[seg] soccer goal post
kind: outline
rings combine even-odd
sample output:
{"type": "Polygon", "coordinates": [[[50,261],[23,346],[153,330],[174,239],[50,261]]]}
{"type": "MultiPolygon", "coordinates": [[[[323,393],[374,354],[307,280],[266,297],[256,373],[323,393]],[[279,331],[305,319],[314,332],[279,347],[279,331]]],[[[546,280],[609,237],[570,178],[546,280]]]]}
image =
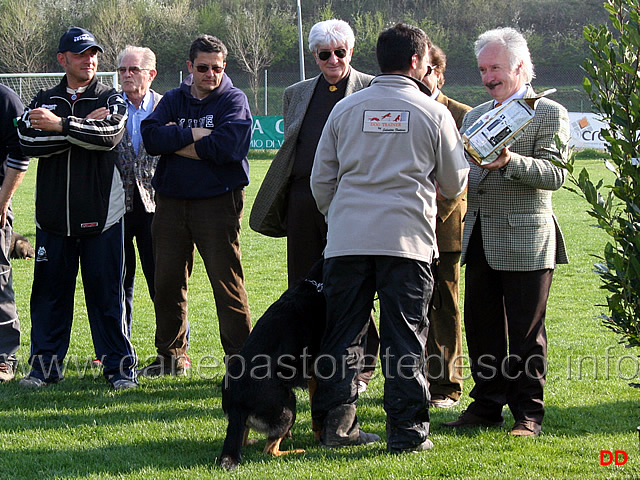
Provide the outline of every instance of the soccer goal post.
{"type": "MultiPolygon", "coordinates": [[[[65,73],[0,73],[0,84],[4,84],[14,90],[21,99],[24,104],[28,105],[38,92],[42,89],[48,89],[53,87],[59,83],[65,73]]],[[[118,76],[117,72],[97,72],[97,77],[100,82],[118,89],[118,76]]]]}

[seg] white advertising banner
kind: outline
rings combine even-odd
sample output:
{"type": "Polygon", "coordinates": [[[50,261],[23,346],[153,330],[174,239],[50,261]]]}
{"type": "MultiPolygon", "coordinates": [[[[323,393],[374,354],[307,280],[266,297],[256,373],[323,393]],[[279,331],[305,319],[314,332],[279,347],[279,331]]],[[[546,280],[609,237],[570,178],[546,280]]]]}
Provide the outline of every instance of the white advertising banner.
{"type": "Polygon", "coordinates": [[[606,149],[606,143],[600,132],[605,126],[599,115],[592,113],[569,112],[569,116],[571,129],[571,135],[570,146],[580,148],[606,149]]]}

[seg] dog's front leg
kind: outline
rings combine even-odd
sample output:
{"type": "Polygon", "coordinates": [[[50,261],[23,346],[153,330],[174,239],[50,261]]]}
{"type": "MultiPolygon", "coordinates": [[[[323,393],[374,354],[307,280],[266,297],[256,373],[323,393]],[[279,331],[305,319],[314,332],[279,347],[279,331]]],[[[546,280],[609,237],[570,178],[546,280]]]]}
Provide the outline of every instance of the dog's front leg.
{"type": "MultiPolygon", "coordinates": [[[[315,376],[311,376],[308,381],[309,397],[310,403],[310,407],[312,407],[313,401],[313,397],[318,386],[317,380],[315,376]]],[[[317,424],[315,420],[312,419],[312,429],[314,436],[315,442],[320,442],[321,432],[322,426],[317,424]]]]}
{"type": "Polygon", "coordinates": [[[284,437],[277,438],[268,438],[265,448],[264,453],[279,457],[287,454],[294,453],[305,453],[305,449],[296,449],[284,451],[279,450],[280,444],[284,437]]]}
{"type": "Polygon", "coordinates": [[[245,427],[244,435],[243,437],[243,441],[242,446],[252,445],[258,442],[258,440],[256,439],[248,439],[249,435],[250,429],[249,427],[245,427]]]}
{"type": "Polygon", "coordinates": [[[227,413],[229,421],[227,429],[227,434],[224,442],[219,464],[226,470],[232,470],[237,467],[241,460],[241,452],[248,430],[246,423],[247,416],[238,411],[231,411],[227,413]]]}

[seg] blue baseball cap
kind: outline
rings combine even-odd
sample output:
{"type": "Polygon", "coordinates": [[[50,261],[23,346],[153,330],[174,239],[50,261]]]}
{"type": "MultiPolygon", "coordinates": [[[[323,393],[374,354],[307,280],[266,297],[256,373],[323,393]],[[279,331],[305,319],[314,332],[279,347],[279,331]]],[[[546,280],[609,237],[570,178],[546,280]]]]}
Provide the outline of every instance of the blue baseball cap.
{"type": "Polygon", "coordinates": [[[83,52],[90,48],[95,47],[102,53],[104,53],[103,49],[96,41],[94,36],[88,30],[78,27],[71,27],[61,36],[59,44],[58,53],[70,52],[78,54],[83,52]]]}

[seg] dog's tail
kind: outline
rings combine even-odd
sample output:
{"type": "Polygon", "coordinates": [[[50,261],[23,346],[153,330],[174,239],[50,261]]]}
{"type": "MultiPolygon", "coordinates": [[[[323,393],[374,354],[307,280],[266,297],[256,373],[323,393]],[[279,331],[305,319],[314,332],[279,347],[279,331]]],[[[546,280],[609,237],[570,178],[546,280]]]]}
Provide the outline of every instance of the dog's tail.
{"type": "Polygon", "coordinates": [[[232,470],[236,468],[241,461],[241,452],[243,444],[246,425],[247,416],[235,408],[227,412],[228,420],[227,434],[224,443],[220,458],[220,463],[221,467],[227,470],[232,470]]]}

